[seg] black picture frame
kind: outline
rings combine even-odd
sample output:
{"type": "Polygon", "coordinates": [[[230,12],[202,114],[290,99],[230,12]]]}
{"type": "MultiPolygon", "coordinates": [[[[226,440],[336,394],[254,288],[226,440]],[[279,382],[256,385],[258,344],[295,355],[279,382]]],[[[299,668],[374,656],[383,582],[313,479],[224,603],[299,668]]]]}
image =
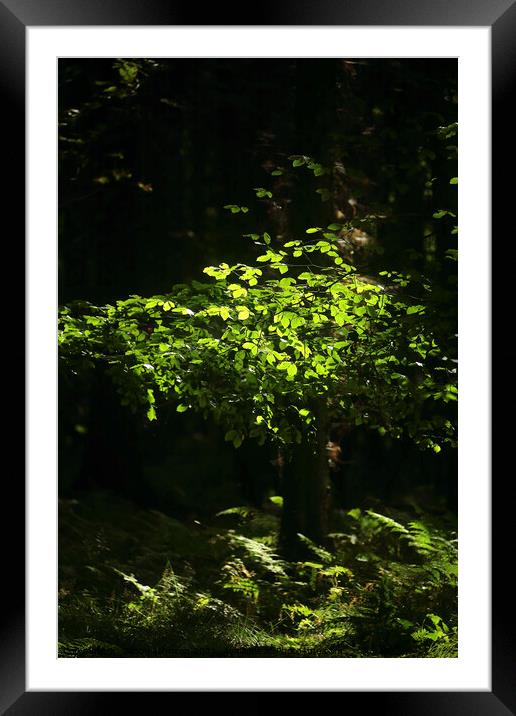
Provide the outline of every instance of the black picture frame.
{"type": "MultiPolygon", "coordinates": [[[[0,0],[0,87],[4,120],[4,173],[8,175],[4,206],[17,220],[9,240],[24,265],[24,252],[25,98],[25,29],[30,26],[125,25],[292,25],[479,26],[490,27],[492,35],[493,237],[509,236],[511,228],[502,224],[514,201],[514,181],[506,178],[504,173],[514,157],[514,119],[509,107],[516,76],[516,2],[512,0],[329,0],[284,0],[280,3],[267,0],[252,6],[252,18],[247,17],[243,3],[199,7],[163,0],[0,0]]],[[[512,603],[513,593],[509,585],[514,548],[510,471],[503,470],[509,479],[498,478],[493,482],[492,597],[492,692],[340,692],[339,709],[366,705],[382,713],[412,716],[419,714],[499,716],[516,712],[516,645],[512,603]]],[[[182,713],[199,713],[203,692],[189,693],[181,706],[177,704],[178,693],[25,692],[25,619],[23,598],[24,570],[24,478],[13,471],[4,484],[4,571],[5,584],[9,583],[8,603],[0,613],[0,712],[15,716],[22,714],[107,714],[120,705],[119,698],[130,696],[131,705],[152,711],[156,696],[164,697],[182,713]]],[[[493,337],[502,333],[504,307],[513,305],[511,280],[493,282],[493,301],[502,320],[493,325],[493,337]]],[[[500,337],[500,371],[493,371],[493,387],[504,379],[504,405],[512,396],[503,376],[510,377],[507,366],[512,355],[505,339],[500,337]]],[[[494,446],[501,450],[511,444],[512,428],[510,421],[502,418],[493,434],[494,446]]],[[[505,273],[514,242],[498,238],[498,252],[493,252],[493,268],[503,260],[505,273]]],[[[244,709],[249,703],[247,694],[237,693],[244,709]]],[[[19,322],[6,308],[7,324],[19,322]]],[[[13,464],[19,469],[20,457],[16,453],[13,464]]],[[[259,707],[263,693],[252,704],[259,707]]],[[[16,402],[23,404],[18,393],[16,402]]]]}

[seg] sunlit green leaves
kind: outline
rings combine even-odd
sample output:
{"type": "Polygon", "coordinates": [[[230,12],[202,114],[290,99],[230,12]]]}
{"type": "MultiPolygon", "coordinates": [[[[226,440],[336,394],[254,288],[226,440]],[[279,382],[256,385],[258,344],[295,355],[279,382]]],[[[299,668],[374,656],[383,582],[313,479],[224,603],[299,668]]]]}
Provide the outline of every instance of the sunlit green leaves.
{"type": "Polygon", "coordinates": [[[93,360],[105,360],[114,370],[123,398],[136,409],[143,406],[149,422],[157,419],[156,395],[173,401],[179,414],[190,409],[212,416],[227,429],[226,437],[236,448],[248,437],[292,443],[302,439],[301,426],[310,440],[314,435],[314,419],[306,401],[323,400],[334,414],[346,414],[352,424],[368,424],[397,437],[407,425],[429,450],[453,433],[453,425],[424,423],[412,429],[409,418],[414,405],[414,392],[419,390],[423,398],[448,404],[456,401],[455,377],[449,369],[428,365],[442,354],[431,328],[424,296],[431,290],[426,282],[423,295],[418,287],[410,289],[408,298],[403,293],[412,278],[392,271],[382,272],[387,289],[372,277],[358,275],[353,266],[343,261],[336,248],[340,224],[330,224],[327,230],[312,226],[306,233],[319,235],[313,240],[292,239],[273,248],[269,233],[248,235],[262,251],[253,262],[207,266],[203,273],[213,281],[177,285],[166,296],[132,297],[103,308],[84,304],[75,314],[66,306],[60,315],[60,348],[62,356],[87,355],[93,360]],[[411,378],[415,365],[420,372],[419,383],[411,378]]]}
{"type": "Polygon", "coordinates": [[[229,204],[222,207],[227,210],[229,210],[232,214],[241,213],[239,212],[246,213],[250,210],[247,206],[241,206],[234,204],[229,204]]]}
{"type": "Polygon", "coordinates": [[[226,278],[230,274],[232,270],[227,263],[223,263],[216,267],[211,266],[203,269],[203,272],[210,276],[211,276],[218,280],[222,280],[226,278]]]}
{"type": "Polygon", "coordinates": [[[250,317],[250,312],[247,306],[241,306],[243,305],[239,306],[236,306],[236,310],[238,311],[238,319],[241,320],[246,320],[250,317]]]}
{"type": "Polygon", "coordinates": [[[456,217],[456,214],[448,210],[441,209],[433,213],[433,218],[438,219],[440,219],[446,216],[456,217]]]}
{"type": "Polygon", "coordinates": [[[407,315],[420,314],[424,313],[425,311],[425,306],[421,305],[413,305],[408,307],[407,307],[406,311],[407,315]]]}
{"type": "Polygon", "coordinates": [[[247,296],[248,291],[246,288],[239,284],[228,284],[228,289],[232,294],[232,299],[236,299],[247,296]]]}
{"type": "Polygon", "coordinates": [[[288,159],[292,161],[292,166],[295,168],[305,165],[308,159],[309,158],[302,155],[292,155],[288,157],[290,158],[288,159]]]}
{"type": "Polygon", "coordinates": [[[272,192],[262,187],[258,187],[260,188],[255,188],[254,190],[256,194],[257,198],[272,198],[273,195],[272,192]]]}
{"type": "Polygon", "coordinates": [[[293,379],[296,375],[298,371],[298,367],[294,364],[289,364],[286,370],[287,370],[287,374],[290,379],[293,379]]]}

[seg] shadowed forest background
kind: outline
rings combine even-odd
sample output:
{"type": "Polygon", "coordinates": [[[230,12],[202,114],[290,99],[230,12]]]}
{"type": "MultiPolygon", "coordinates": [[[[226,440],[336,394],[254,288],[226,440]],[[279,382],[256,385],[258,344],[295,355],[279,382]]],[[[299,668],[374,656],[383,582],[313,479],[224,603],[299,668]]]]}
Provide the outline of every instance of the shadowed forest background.
{"type": "MultiPolygon", "coordinates": [[[[178,413],[175,404],[162,404],[156,421],[124,404],[103,362],[74,368],[59,360],[60,656],[457,656],[457,567],[456,563],[457,449],[450,439],[434,449],[424,449],[402,432],[398,437],[333,414],[325,446],[331,496],[328,528],[322,539],[305,535],[299,554],[282,552],[278,539],[284,504],[286,457],[277,445],[246,439],[237,447],[224,437],[227,429],[192,411],[178,413]]],[[[167,294],[173,285],[205,280],[204,266],[253,261],[257,250],[242,234],[269,232],[281,241],[305,236],[307,227],[340,226],[340,254],[365,277],[386,270],[431,280],[449,366],[456,364],[457,65],[455,60],[285,59],[121,60],[61,59],[59,67],[59,306],[106,306],[131,296],[167,294]]],[[[427,409],[455,423],[456,404],[451,396],[427,409]]]]}

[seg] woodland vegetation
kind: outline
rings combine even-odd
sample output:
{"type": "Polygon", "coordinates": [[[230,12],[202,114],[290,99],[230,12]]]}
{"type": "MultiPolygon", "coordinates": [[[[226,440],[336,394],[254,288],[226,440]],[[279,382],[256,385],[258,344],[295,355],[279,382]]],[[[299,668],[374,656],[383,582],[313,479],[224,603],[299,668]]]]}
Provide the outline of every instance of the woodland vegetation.
{"type": "Polygon", "coordinates": [[[455,60],[109,60],[66,59],[59,64],[59,236],[59,655],[63,657],[220,656],[453,657],[457,655],[457,98],[455,60]]]}

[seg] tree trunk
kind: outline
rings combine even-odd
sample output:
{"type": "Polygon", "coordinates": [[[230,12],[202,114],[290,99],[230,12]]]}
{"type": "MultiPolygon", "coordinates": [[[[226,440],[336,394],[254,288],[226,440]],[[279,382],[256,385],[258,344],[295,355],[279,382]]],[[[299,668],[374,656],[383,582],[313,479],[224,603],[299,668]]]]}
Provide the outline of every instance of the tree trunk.
{"type": "Polygon", "coordinates": [[[283,507],[280,537],[280,550],[283,556],[290,560],[299,560],[308,556],[306,546],[297,535],[301,534],[318,543],[324,542],[328,528],[329,496],[329,469],[327,453],[328,423],[325,404],[321,399],[312,407],[315,417],[317,433],[315,442],[304,442],[298,446],[294,446],[292,455],[285,466],[283,490],[283,507]]]}
{"type": "MultiPolygon", "coordinates": [[[[316,435],[315,441],[293,446],[290,458],[284,466],[282,523],[280,537],[280,550],[285,558],[293,560],[307,558],[306,545],[298,538],[298,532],[316,542],[322,542],[326,536],[329,505],[329,468],[326,448],[329,435],[329,427],[325,399],[319,398],[306,405],[315,415],[316,435]]],[[[332,59],[325,60],[297,59],[296,66],[295,153],[307,155],[324,164],[329,164],[330,138],[335,126],[337,61],[332,59]]],[[[308,226],[323,226],[333,219],[329,202],[323,203],[315,190],[319,184],[310,171],[302,170],[296,176],[295,201],[296,211],[291,217],[291,232],[296,238],[303,235],[308,226]]]]}

